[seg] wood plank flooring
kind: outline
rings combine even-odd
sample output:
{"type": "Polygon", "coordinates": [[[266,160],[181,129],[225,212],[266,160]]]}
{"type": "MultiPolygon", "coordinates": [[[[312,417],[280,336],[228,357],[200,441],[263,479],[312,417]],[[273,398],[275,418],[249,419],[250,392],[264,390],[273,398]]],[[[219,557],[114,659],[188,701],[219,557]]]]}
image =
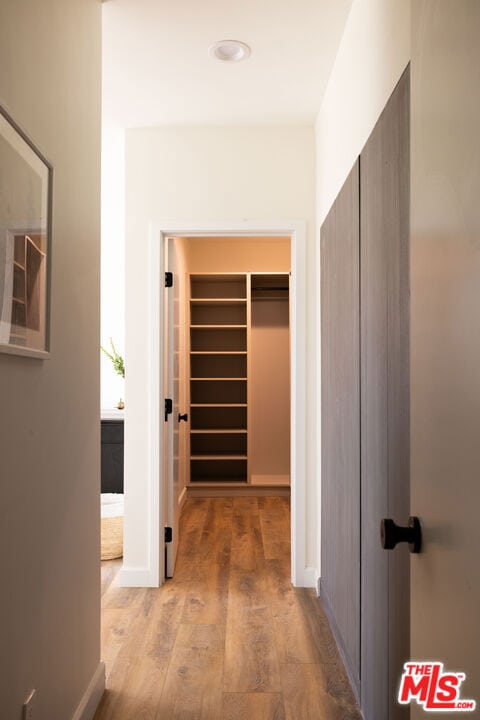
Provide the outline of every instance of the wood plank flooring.
{"type": "Polygon", "coordinates": [[[284,497],[244,497],[240,498],[188,499],[182,515],[180,540],[175,577],[158,589],[118,588],[115,578],[122,561],[102,562],[102,657],[107,667],[107,690],[93,720],[361,720],[322,608],[313,590],[293,588],[290,583],[290,516],[289,499],[284,497]]]}

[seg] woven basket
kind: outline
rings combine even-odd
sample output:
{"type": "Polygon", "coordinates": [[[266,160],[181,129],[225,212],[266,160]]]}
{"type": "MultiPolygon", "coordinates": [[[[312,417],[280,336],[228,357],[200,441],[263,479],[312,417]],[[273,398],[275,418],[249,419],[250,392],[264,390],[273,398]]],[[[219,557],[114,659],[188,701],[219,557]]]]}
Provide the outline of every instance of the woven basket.
{"type": "Polygon", "coordinates": [[[101,518],[101,560],[109,560],[119,558],[123,556],[123,516],[116,517],[105,517],[101,518]]]}

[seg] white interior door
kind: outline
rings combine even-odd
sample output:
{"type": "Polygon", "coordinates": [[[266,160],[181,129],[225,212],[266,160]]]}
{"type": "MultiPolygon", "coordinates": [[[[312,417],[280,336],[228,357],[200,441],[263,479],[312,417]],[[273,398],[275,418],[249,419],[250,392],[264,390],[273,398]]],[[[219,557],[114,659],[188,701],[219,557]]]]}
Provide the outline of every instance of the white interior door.
{"type": "Polygon", "coordinates": [[[165,397],[172,401],[172,412],[166,416],[165,434],[165,526],[172,529],[172,540],[166,543],[166,559],[165,570],[167,578],[173,576],[178,545],[179,522],[180,468],[179,456],[179,423],[181,380],[181,356],[180,338],[183,331],[183,325],[181,315],[181,307],[182,301],[180,280],[176,272],[175,253],[175,238],[168,238],[165,244],[165,270],[173,276],[173,286],[165,288],[165,393],[165,397]]]}

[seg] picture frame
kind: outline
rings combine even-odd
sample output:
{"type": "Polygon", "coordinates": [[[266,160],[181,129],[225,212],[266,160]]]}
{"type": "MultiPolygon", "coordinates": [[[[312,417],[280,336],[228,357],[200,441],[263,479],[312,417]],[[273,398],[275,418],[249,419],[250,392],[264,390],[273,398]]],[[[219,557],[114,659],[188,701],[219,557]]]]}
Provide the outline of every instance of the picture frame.
{"type": "Polygon", "coordinates": [[[52,213],[53,167],[3,107],[0,104],[0,352],[42,359],[48,358],[50,354],[50,295],[51,273],[52,213]]]}

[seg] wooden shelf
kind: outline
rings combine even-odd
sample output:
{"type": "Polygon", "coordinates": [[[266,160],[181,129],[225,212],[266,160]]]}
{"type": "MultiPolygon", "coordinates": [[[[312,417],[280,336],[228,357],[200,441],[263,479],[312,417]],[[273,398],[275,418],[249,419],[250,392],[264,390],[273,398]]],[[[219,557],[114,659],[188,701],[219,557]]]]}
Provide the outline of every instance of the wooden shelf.
{"type": "Polygon", "coordinates": [[[247,479],[247,459],[246,455],[234,456],[225,456],[221,457],[217,455],[205,456],[191,458],[190,462],[191,474],[191,479],[195,481],[212,481],[216,482],[230,479],[239,481],[247,479]]]}
{"type": "Polygon", "coordinates": [[[212,461],[237,460],[247,460],[247,455],[220,454],[210,455],[197,454],[191,456],[191,460],[204,461],[209,461],[214,460],[212,461]]]}
{"type": "Polygon", "coordinates": [[[192,355],[190,359],[190,377],[192,381],[202,380],[206,381],[211,380],[238,380],[247,378],[247,355],[246,354],[234,354],[224,355],[220,354],[196,355],[192,355]]]}
{"type": "Polygon", "coordinates": [[[216,305],[220,304],[229,305],[241,305],[246,304],[247,300],[246,298],[191,298],[190,302],[194,305],[216,305]]]}
{"type": "Polygon", "coordinates": [[[249,430],[245,429],[226,429],[194,429],[190,430],[191,434],[216,434],[220,435],[225,434],[247,434],[249,430]]]}
{"type": "Polygon", "coordinates": [[[206,405],[199,407],[191,407],[191,418],[190,429],[199,431],[224,429],[225,430],[247,430],[247,407],[234,407],[230,406],[218,407],[206,405]]]}
{"type": "Polygon", "coordinates": [[[212,481],[207,481],[203,479],[198,480],[192,479],[190,483],[186,484],[188,488],[203,488],[207,489],[220,488],[239,488],[248,486],[248,483],[246,479],[243,480],[238,477],[233,477],[232,479],[226,478],[219,478],[212,481]]]}
{"type": "Polygon", "coordinates": [[[226,325],[210,325],[190,325],[190,342],[192,351],[215,352],[221,352],[228,351],[232,352],[247,351],[247,325],[232,324],[226,325]]]}
{"type": "Polygon", "coordinates": [[[196,408],[208,408],[219,407],[224,408],[243,407],[247,407],[247,403],[191,403],[190,406],[196,408]]]}
{"type": "Polygon", "coordinates": [[[201,275],[192,275],[190,278],[190,291],[191,299],[201,300],[218,298],[219,299],[247,299],[246,284],[246,278],[245,274],[203,274],[201,275]]]}
{"type": "Polygon", "coordinates": [[[207,324],[193,324],[189,326],[192,329],[206,329],[210,330],[213,329],[217,330],[234,329],[246,329],[248,325],[242,324],[207,324]]]}
{"type": "Polygon", "coordinates": [[[218,382],[227,381],[247,381],[247,377],[191,377],[191,382],[198,381],[220,381],[218,382]]]}
{"type": "Polygon", "coordinates": [[[190,351],[190,355],[247,355],[247,351],[214,351],[208,350],[210,351],[190,351]]]}

